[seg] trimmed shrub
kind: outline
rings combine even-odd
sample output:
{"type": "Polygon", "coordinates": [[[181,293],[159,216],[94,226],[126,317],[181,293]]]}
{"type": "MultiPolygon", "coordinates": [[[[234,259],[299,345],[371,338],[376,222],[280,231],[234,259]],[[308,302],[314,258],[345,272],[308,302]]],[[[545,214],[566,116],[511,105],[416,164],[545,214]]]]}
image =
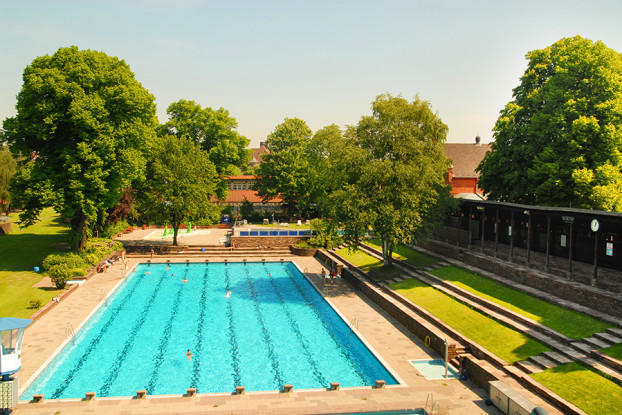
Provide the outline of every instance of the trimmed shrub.
{"type": "Polygon", "coordinates": [[[29,303],[30,305],[29,309],[37,309],[41,308],[42,304],[42,301],[39,299],[31,299],[29,303]]]}
{"type": "Polygon", "coordinates": [[[57,289],[61,289],[65,288],[66,281],[70,280],[71,276],[71,270],[66,264],[62,263],[61,264],[53,265],[48,271],[49,274],[52,281],[55,285],[57,289]]]}
{"type": "Polygon", "coordinates": [[[86,272],[84,269],[80,268],[73,268],[75,269],[71,269],[71,276],[74,277],[78,277],[83,276],[87,273],[86,272]]]}
{"type": "Polygon", "coordinates": [[[86,263],[91,266],[96,264],[100,259],[97,255],[90,253],[92,254],[84,254],[83,257],[86,263]]]}
{"type": "Polygon", "coordinates": [[[61,264],[65,264],[69,269],[76,268],[86,268],[87,264],[81,256],[73,253],[64,253],[60,254],[51,254],[45,257],[42,262],[42,266],[44,270],[49,271],[53,266],[61,264]]]}

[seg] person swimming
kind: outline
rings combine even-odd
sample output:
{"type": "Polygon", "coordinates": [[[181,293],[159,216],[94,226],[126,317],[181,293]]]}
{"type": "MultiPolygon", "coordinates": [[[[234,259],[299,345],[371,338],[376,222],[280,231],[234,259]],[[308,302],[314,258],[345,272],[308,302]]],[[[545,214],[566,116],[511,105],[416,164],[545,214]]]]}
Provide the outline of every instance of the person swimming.
{"type": "Polygon", "coordinates": [[[232,292],[229,290],[228,290],[225,296],[225,297],[229,298],[231,296],[232,292]]]}
{"type": "Polygon", "coordinates": [[[193,353],[189,350],[191,349],[188,349],[186,354],[185,354],[188,360],[191,361],[193,356],[193,353]]]}
{"type": "Polygon", "coordinates": [[[184,277],[183,282],[184,284],[188,281],[186,277],[184,277]]]}

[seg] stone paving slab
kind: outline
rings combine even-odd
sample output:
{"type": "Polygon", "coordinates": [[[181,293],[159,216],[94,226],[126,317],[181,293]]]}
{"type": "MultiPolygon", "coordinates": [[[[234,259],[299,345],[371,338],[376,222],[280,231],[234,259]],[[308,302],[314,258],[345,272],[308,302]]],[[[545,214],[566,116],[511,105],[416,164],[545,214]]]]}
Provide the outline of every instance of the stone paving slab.
{"type": "Polygon", "coordinates": [[[523,370],[527,373],[538,373],[543,371],[545,369],[543,369],[538,365],[532,362],[528,361],[519,361],[515,363],[515,365],[523,370]]]}
{"type": "Polygon", "coordinates": [[[608,328],[607,331],[608,332],[620,338],[622,338],[622,328],[608,328]]]}
{"type": "Polygon", "coordinates": [[[528,361],[531,361],[545,369],[548,369],[557,366],[558,364],[547,358],[541,355],[537,355],[539,356],[531,356],[528,361]]]}
{"type": "Polygon", "coordinates": [[[590,337],[588,338],[584,338],[583,337],[582,342],[586,343],[589,345],[594,346],[594,348],[598,349],[608,347],[610,346],[610,344],[594,337],[590,337]]]}
{"type": "Polygon", "coordinates": [[[607,342],[611,345],[616,345],[614,344],[622,343],[622,338],[620,338],[614,335],[604,332],[606,333],[596,333],[592,336],[600,340],[607,342]]]}
{"type": "Polygon", "coordinates": [[[550,360],[558,364],[562,364],[571,362],[573,360],[559,353],[553,351],[550,351],[546,352],[541,353],[550,360]]]}
{"type": "MultiPolygon", "coordinates": [[[[488,393],[476,387],[471,381],[447,380],[427,380],[407,360],[439,358],[419,340],[393,320],[368,299],[354,291],[349,284],[337,277],[334,285],[323,286],[319,275],[323,265],[313,257],[285,257],[294,261],[310,278],[323,294],[344,316],[347,321],[358,318],[358,331],[373,349],[380,352],[382,358],[403,381],[403,385],[381,389],[368,387],[335,391],[296,391],[289,393],[249,393],[239,396],[224,394],[200,394],[195,397],[167,396],[142,399],[128,398],[97,398],[93,401],[44,400],[41,404],[20,403],[17,408],[17,414],[59,414],[68,415],[82,413],[133,414],[197,414],[206,412],[218,414],[274,414],[317,414],[350,411],[371,411],[422,408],[429,393],[433,393],[435,401],[439,401],[443,414],[468,414],[499,413],[484,404],[488,393]]],[[[65,330],[69,322],[77,330],[115,286],[120,283],[137,261],[131,258],[129,271],[117,262],[104,273],[97,274],[82,284],[78,290],[28,327],[24,339],[22,369],[19,373],[21,391],[25,389],[26,383],[65,341],[65,330]]],[[[550,414],[558,413],[543,402],[550,414]]],[[[186,261],[184,257],[175,257],[173,262],[186,261]]],[[[167,262],[165,257],[157,258],[153,262],[167,262]]],[[[209,262],[222,262],[226,258],[215,258],[209,262]]],[[[247,261],[262,260],[249,256],[247,261]]],[[[232,258],[230,263],[242,259],[232,258]]]]}
{"type": "MultiPolygon", "coordinates": [[[[587,353],[588,353],[592,350],[594,350],[596,349],[592,346],[582,342],[574,342],[570,344],[574,349],[579,350],[582,352],[587,353]]],[[[567,351],[566,354],[568,354],[567,351]]]]}

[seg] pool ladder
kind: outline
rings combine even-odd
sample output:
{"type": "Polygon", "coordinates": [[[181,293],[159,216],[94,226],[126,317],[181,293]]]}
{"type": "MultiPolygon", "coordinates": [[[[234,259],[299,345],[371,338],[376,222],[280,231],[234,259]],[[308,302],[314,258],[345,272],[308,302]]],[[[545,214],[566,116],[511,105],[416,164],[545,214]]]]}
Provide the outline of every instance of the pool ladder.
{"type": "Polygon", "coordinates": [[[71,322],[68,322],[66,328],[65,333],[65,337],[67,338],[71,336],[72,340],[75,341],[75,332],[71,322]]]}
{"type": "Polygon", "coordinates": [[[440,413],[440,404],[438,401],[434,401],[433,394],[429,392],[426,399],[426,403],[424,409],[424,413],[428,415],[432,415],[434,414],[439,415],[440,413]]]}

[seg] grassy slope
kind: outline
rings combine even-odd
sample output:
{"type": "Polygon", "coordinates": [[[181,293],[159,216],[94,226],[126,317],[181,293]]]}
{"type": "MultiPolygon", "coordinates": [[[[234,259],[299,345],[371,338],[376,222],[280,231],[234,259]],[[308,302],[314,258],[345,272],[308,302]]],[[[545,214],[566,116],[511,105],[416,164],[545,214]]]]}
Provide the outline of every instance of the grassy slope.
{"type": "MultiPolygon", "coordinates": [[[[434,264],[440,261],[439,259],[423,254],[408,247],[400,245],[395,247],[393,253],[393,258],[402,260],[416,267],[421,268],[434,264]]],[[[365,243],[381,251],[380,240],[376,238],[365,241],[365,243]]]]}
{"type": "Polygon", "coordinates": [[[619,360],[622,360],[622,343],[606,348],[600,349],[603,353],[615,358],[619,360]]]}
{"type": "Polygon", "coordinates": [[[435,275],[483,298],[487,299],[555,330],[574,339],[579,339],[590,336],[595,333],[604,331],[609,327],[613,326],[601,320],[596,319],[584,314],[567,309],[537,298],[499,283],[495,281],[459,267],[450,266],[430,271],[435,275]]]}
{"type": "MultiPolygon", "coordinates": [[[[544,345],[525,335],[507,327],[491,318],[484,315],[416,279],[410,279],[390,285],[391,287],[436,316],[466,336],[472,339],[505,360],[511,363],[539,354],[550,349],[544,345]]],[[[373,268],[378,269],[382,266],[382,262],[371,256],[360,251],[349,253],[346,248],[336,252],[367,272],[373,268]]]]}
{"type": "Polygon", "coordinates": [[[31,299],[40,299],[43,305],[48,302],[62,290],[35,288],[31,286],[38,282],[44,277],[40,274],[33,271],[34,266],[41,266],[42,259],[51,252],[55,252],[55,244],[65,242],[67,238],[68,227],[60,223],[58,215],[51,209],[45,209],[40,217],[41,221],[35,225],[20,230],[17,223],[18,219],[17,214],[11,214],[12,232],[7,235],[0,235],[0,298],[0,317],[13,317],[26,318],[36,310],[28,308],[31,299]]]}
{"type": "Polygon", "coordinates": [[[385,268],[382,261],[360,250],[352,252],[347,248],[343,248],[336,251],[336,253],[368,273],[373,270],[373,277],[377,280],[381,281],[398,276],[403,275],[403,271],[395,267],[385,268]]]}
{"type": "Polygon", "coordinates": [[[524,334],[505,326],[491,318],[480,313],[461,303],[449,296],[435,289],[416,279],[411,279],[389,285],[416,304],[427,310],[450,326],[481,345],[496,355],[510,363],[526,359],[531,356],[537,355],[551,349],[524,334]]]}
{"type": "Polygon", "coordinates": [[[530,375],[542,384],[589,414],[608,415],[617,415],[622,413],[622,387],[577,363],[572,362],[538,373],[530,375]]]}

